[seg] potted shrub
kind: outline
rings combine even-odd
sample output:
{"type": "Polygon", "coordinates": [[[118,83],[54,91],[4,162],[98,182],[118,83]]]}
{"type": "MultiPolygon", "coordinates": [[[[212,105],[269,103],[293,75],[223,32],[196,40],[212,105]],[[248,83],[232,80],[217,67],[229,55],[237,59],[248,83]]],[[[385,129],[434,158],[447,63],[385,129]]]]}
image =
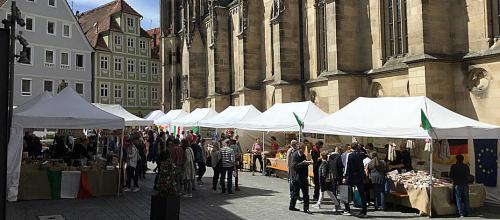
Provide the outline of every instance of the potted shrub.
{"type": "Polygon", "coordinates": [[[174,220],[179,219],[180,209],[180,198],[176,191],[175,170],[175,166],[172,161],[173,160],[168,159],[161,162],[159,170],[159,176],[157,184],[158,193],[151,196],[151,207],[150,220],[174,220]]]}

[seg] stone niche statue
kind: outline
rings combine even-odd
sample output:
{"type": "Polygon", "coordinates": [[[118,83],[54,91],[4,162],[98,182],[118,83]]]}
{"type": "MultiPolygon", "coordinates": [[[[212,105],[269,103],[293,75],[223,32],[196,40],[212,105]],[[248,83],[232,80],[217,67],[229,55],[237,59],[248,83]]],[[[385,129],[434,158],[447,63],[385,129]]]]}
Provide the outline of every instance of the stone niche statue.
{"type": "Polygon", "coordinates": [[[471,70],[470,68],[468,75],[466,79],[466,84],[469,91],[475,95],[480,95],[482,94],[489,88],[490,84],[491,78],[489,74],[485,69],[481,68],[472,68],[471,70]]]}

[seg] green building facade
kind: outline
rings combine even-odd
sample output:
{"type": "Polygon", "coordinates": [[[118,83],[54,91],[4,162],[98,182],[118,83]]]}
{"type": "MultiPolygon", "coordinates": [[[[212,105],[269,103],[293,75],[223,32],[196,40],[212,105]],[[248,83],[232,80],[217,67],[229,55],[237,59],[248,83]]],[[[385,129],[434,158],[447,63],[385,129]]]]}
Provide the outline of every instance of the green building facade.
{"type": "Polygon", "coordinates": [[[79,15],[79,19],[89,41],[93,46],[96,52],[93,56],[93,102],[108,104],[120,104],[129,111],[137,115],[142,116],[153,110],[159,109],[161,104],[161,85],[160,62],[155,44],[153,38],[141,26],[141,15],[134,10],[124,0],[117,0],[79,15]]]}

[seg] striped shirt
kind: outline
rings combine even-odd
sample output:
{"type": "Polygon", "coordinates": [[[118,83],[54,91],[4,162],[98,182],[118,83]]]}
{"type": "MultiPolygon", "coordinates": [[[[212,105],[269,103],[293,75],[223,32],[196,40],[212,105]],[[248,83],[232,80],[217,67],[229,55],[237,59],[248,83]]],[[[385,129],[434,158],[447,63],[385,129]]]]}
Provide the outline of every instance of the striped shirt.
{"type": "Polygon", "coordinates": [[[235,157],[234,152],[231,148],[227,147],[223,147],[220,151],[220,156],[222,164],[222,167],[233,167],[234,165],[235,157]]]}

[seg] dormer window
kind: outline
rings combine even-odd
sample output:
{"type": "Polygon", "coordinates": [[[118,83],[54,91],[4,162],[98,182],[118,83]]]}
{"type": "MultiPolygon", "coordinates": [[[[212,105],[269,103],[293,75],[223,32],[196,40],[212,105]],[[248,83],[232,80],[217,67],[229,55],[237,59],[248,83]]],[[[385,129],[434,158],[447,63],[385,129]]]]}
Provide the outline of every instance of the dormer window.
{"type": "Polygon", "coordinates": [[[134,26],[134,19],[132,18],[127,18],[127,26],[131,28],[135,27],[134,26]]]}

